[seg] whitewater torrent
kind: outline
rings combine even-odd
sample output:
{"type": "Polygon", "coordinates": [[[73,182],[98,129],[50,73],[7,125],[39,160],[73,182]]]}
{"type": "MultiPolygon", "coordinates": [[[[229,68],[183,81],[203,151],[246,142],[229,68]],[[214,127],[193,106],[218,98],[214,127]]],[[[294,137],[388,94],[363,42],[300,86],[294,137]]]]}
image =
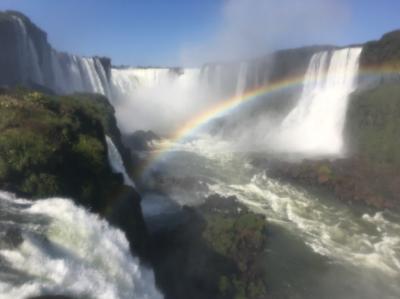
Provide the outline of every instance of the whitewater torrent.
{"type": "Polygon", "coordinates": [[[130,186],[134,188],[136,188],[134,183],[127,173],[121,156],[117,148],[110,137],[106,136],[107,149],[109,162],[112,169],[115,173],[119,173],[123,175],[124,183],[125,185],[130,186]]]}
{"type": "Polygon", "coordinates": [[[284,120],[281,127],[278,131],[278,144],[284,151],[293,151],[314,154],[340,154],[343,149],[343,129],[349,96],[356,88],[356,80],[358,73],[359,58],[363,48],[348,48],[334,51],[333,53],[325,52],[314,54],[311,59],[304,81],[302,94],[297,104],[284,120]]]}
{"type": "Polygon", "coordinates": [[[168,209],[166,202],[171,200],[177,205],[199,205],[210,195],[234,196],[253,211],[264,215],[269,225],[269,237],[271,242],[268,248],[268,259],[265,264],[269,277],[270,292],[278,298],[294,298],[310,299],[328,298],[353,299],[400,298],[400,216],[389,211],[381,212],[373,212],[359,207],[355,208],[327,197],[325,194],[314,193],[269,177],[268,170],[252,165],[251,154],[226,151],[225,143],[215,137],[204,137],[180,143],[170,152],[160,157],[149,169],[143,181],[151,185],[151,172],[161,170],[166,182],[171,181],[171,185],[162,187],[167,196],[162,199],[155,198],[153,194],[144,194],[143,206],[154,205],[151,201],[159,202],[160,215],[163,208],[168,209]],[[189,184],[175,184],[181,180],[192,182],[189,184]]]}
{"type": "Polygon", "coordinates": [[[45,86],[52,89],[58,93],[64,94],[78,92],[90,92],[97,93],[109,96],[110,94],[108,79],[104,68],[99,58],[83,57],[68,54],[54,50],[49,45],[45,44],[41,50],[40,55],[43,55],[39,60],[39,54],[38,47],[33,41],[24,21],[19,16],[13,16],[17,33],[18,57],[20,57],[20,73],[23,77],[23,83],[33,83],[45,86]]]}
{"type": "Polygon", "coordinates": [[[106,221],[80,207],[76,206],[71,200],[60,198],[53,198],[31,201],[18,198],[9,193],[0,191],[0,299],[24,299],[28,297],[46,294],[65,294],[78,298],[115,299],[129,299],[133,298],[156,299],[163,296],[156,290],[153,272],[140,265],[138,258],[131,255],[129,244],[123,232],[110,226],[106,221]],[[7,234],[18,240],[18,235],[21,235],[20,241],[13,245],[7,242],[7,234]]]}
{"type": "Polygon", "coordinates": [[[142,88],[153,88],[159,86],[179,84],[177,85],[184,85],[192,76],[194,81],[196,80],[196,76],[197,70],[193,70],[191,71],[187,69],[183,70],[164,68],[112,68],[112,78],[113,94],[115,99],[129,100],[135,98],[132,95],[142,88]]]}

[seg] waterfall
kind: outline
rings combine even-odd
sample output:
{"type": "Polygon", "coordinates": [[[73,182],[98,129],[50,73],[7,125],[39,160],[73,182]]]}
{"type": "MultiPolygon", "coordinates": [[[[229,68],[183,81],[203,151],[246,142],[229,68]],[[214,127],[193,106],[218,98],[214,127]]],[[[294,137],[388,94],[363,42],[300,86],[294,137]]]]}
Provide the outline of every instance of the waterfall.
{"type": "Polygon", "coordinates": [[[19,17],[13,16],[13,20],[15,20],[18,34],[17,36],[18,44],[18,54],[21,58],[20,70],[23,77],[23,81],[26,82],[30,79],[35,82],[39,84],[43,84],[43,77],[41,67],[40,69],[38,54],[35,46],[32,40],[27,31],[25,24],[19,17]],[[29,73],[33,78],[26,77],[29,73]]]}
{"type": "Polygon", "coordinates": [[[153,87],[162,83],[168,83],[172,80],[175,75],[166,68],[131,68],[121,69],[113,68],[111,72],[113,92],[114,97],[118,99],[129,97],[133,93],[135,93],[138,89],[143,88],[149,88],[153,87]]]}
{"type": "Polygon", "coordinates": [[[284,120],[279,131],[280,136],[279,145],[287,150],[306,153],[335,154],[340,154],[343,149],[343,140],[342,136],[349,95],[356,88],[355,84],[358,72],[358,63],[362,48],[347,48],[336,50],[331,53],[325,52],[318,53],[313,55],[306,73],[303,85],[303,90],[297,104],[284,120]]]}
{"type": "Polygon", "coordinates": [[[199,107],[205,104],[204,95],[206,90],[200,88],[200,81],[201,70],[196,68],[190,69],[162,68],[112,68],[111,73],[111,91],[112,95],[111,100],[115,109],[119,127],[125,133],[131,133],[137,130],[153,130],[160,134],[168,134],[167,130],[173,130],[187,121],[189,114],[201,111],[199,107]]]}
{"type": "Polygon", "coordinates": [[[196,69],[186,69],[182,70],[178,69],[162,68],[112,68],[112,85],[116,98],[121,97],[128,96],[142,88],[153,88],[162,85],[184,84],[185,81],[190,77],[196,76],[200,72],[196,69]]]}
{"type": "Polygon", "coordinates": [[[237,81],[236,90],[236,96],[240,96],[241,95],[244,93],[247,86],[247,78],[248,70],[249,68],[247,63],[244,62],[240,64],[237,81]]]}
{"type": "Polygon", "coordinates": [[[106,136],[107,147],[108,153],[108,158],[110,165],[112,169],[115,173],[121,173],[123,176],[125,186],[126,185],[135,188],[135,184],[134,183],[127,173],[123,163],[123,161],[119,152],[117,148],[110,137],[106,136]]]}
{"type": "Polygon", "coordinates": [[[55,78],[55,84],[52,88],[60,93],[87,92],[99,93],[108,96],[109,94],[109,90],[108,81],[106,77],[105,71],[99,60],[97,58],[83,57],[62,53],[58,53],[54,50],[52,50],[51,61],[52,71],[55,78]]]}
{"type": "Polygon", "coordinates": [[[30,33],[24,20],[17,16],[12,16],[15,26],[17,38],[17,53],[19,60],[19,70],[21,83],[33,83],[41,85],[51,89],[58,93],[64,94],[78,92],[88,92],[97,93],[110,96],[110,91],[108,79],[104,68],[99,58],[85,57],[81,57],[59,52],[51,48],[49,44],[38,39],[35,44],[31,31],[30,33]]]}
{"type": "Polygon", "coordinates": [[[149,299],[159,299],[163,297],[156,288],[153,272],[140,264],[139,259],[131,254],[129,244],[123,232],[109,225],[106,221],[76,205],[70,199],[53,198],[31,201],[17,198],[12,194],[0,191],[0,212],[2,219],[0,226],[0,299],[21,298],[49,294],[65,294],[77,298],[118,299],[140,298],[149,299]]]}

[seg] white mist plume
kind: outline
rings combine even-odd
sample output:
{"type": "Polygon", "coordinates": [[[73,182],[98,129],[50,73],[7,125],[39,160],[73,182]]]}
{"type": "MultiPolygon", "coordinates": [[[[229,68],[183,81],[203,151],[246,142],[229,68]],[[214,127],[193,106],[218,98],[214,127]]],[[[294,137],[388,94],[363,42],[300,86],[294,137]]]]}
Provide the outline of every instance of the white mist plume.
{"type": "Polygon", "coordinates": [[[200,69],[188,69],[180,70],[148,68],[146,69],[113,69],[112,74],[114,97],[114,105],[120,129],[125,133],[131,133],[137,130],[152,130],[158,134],[164,135],[168,135],[174,132],[202,111],[208,107],[215,98],[210,96],[207,88],[201,88],[200,69]]]}
{"type": "Polygon", "coordinates": [[[320,44],[332,42],[332,38],[341,33],[345,28],[345,24],[348,17],[346,8],[342,0],[304,0],[300,1],[286,0],[229,0],[224,4],[220,22],[212,38],[197,45],[190,46],[182,50],[182,60],[184,64],[200,64],[211,61],[246,59],[263,55],[275,49],[296,47],[316,43],[320,44]]]}

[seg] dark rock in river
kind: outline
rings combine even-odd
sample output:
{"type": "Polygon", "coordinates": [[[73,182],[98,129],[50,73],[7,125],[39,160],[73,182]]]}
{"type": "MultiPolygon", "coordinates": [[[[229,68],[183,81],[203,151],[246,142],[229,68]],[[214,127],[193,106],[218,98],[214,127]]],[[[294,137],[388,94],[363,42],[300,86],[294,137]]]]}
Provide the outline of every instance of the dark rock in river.
{"type": "Polygon", "coordinates": [[[262,263],[266,242],[266,222],[263,216],[253,214],[233,198],[224,198],[214,195],[203,205],[197,208],[186,208],[182,210],[180,223],[174,228],[170,227],[166,230],[160,231],[151,237],[151,258],[157,281],[167,299],[194,298],[266,298],[266,284],[264,280],[264,272],[265,268],[262,263]]]}
{"type": "Polygon", "coordinates": [[[0,243],[2,246],[2,248],[6,247],[7,248],[12,249],[19,246],[23,242],[23,238],[20,230],[16,228],[10,228],[6,231],[5,235],[0,242],[0,243]]]}
{"type": "Polygon", "coordinates": [[[110,223],[115,226],[120,228],[125,232],[126,236],[130,243],[131,249],[139,254],[139,256],[147,258],[148,256],[148,234],[146,225],[144,221],[140,203],[141,199],[139,194],[132,187],[125,186],[120,188],[117,193],[113,194],[113,202],[108,209],[106,215],[110,223]]]}
{"type": "Polygon", "coordinates": [[[126,135],[123,136],[123,141],[125,145],[129,148],[134,151],[146,151],[151,149],[151,144],[152,142],[160,139],[160,137],[152,131],[146,131],[138,130],[140,131],[135,131],[134,133],[126,135]]]}

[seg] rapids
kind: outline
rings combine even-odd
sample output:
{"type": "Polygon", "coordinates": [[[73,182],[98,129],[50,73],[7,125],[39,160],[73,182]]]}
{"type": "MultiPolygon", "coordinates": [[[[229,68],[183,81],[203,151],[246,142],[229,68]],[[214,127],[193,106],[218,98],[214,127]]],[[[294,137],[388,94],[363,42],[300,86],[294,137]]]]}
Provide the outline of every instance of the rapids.
{"type": "Polygon", "coordinates": [[[354,208],[318,192],[307,191],[302,188],[270,178],[266,169],[252,165],[252,153],[227,152],[224,144],[212,137],[204,137],[181,143],[173,150],[160,156],[147,170],[143,178],[143,184],[148,184],[150,190],[154,172],[165,182],[172,182],[164,188],[164,195],[151,193],[145,194],[143,203],[144,211],[150,210],[152,219],[157,212],[161,218],[164,213],[170,213],[171,202],[180,205],[198,205],[209,195],[214,193],[224,196],[234,196],[253,211],[264,215],[269,227],[270,244],[268,248],[267,260],[261,262],[267,267],[269,287],[273,298],[369,298],[399,298],[400,292],[400,215],[390,211],[376,212],[358,207],[354,208]],[[153,207],[158,202],[158,211],[153,207]]]}
{"type": "Polygon", "coordinates": [[[152,271],[141,265],[137,257],[131,255],[129,244],[123,232],[109,225],[106,221],[82,208],[74,204],[71,200],[62,198],[51,198],[34,201],[30,201],[19,198],[10,193],[0,192],[0,299],[24,299],[29,296],[48,294],[65,294],[77,298],[116,299],[141,298],[154,299],[163,297],[156,288],[152,271]]]}

